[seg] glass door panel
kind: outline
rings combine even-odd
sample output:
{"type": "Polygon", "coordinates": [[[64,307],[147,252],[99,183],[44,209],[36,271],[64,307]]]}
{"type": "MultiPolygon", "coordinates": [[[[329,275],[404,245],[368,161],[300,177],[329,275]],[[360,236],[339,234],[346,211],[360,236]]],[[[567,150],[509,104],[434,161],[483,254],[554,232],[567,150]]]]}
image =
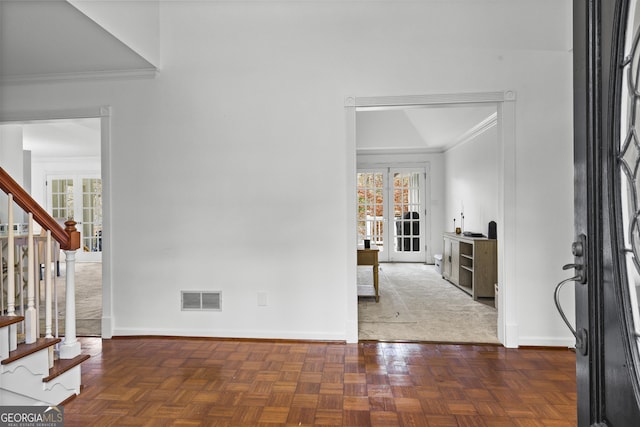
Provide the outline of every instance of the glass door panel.
{"type": "Polygon", "coordinates": [[[425,260],[424,217],[424,181],[425,173],[424,169],[390,169],[390,176],[392,187],[392,194],[390,211],[393,212],[392,226],[393,236],[393,249],[390,253],[390,261],[400,261],[419,262],[425,260]]]}
{"type": "Polygon", "coordinates": [[[358,200],[357,213],[358,244],[362,244],[363,239],[370,239],[372,243],[379,247],[379,262],[425,262],[425,220],[424,216],[425,168],[386,168],[377,169],[359,170],[357,174],[357,196],[358,200]]]}
{"type": "Polygon", "coordinates": [[[50,213],[54,219],[58,219],[61,223],[74,216],[73,206],[74,194],[74,184],[73,179],[52,179],[49,186],[51,194],[50,213]]]}
{"type": "Polygon", "coordinates": [[[82,198],[83,202],[82,209],[82,239],[84,251],[97,253],[102,251],[102,183],[100,178],[82,178],[82,198]]]}
{"type": "Polygon", "coordinates": [[[370,171],[362,171],[357,173],[357,196],[358,200],[357,213],[358,244],[362,244],[363,239],[370,239],[373,244],[377,245],[380,251],[379,256],[380,261],[385,260],[386,253],[385,236],[385,198],[387,174],[386,170],[370,171]]]}
{"type": "Polygon", "coordinates": [[[81,246],[76,255],[76,260],[82,262],[101,262],[102,242],[102,189],[100,177],[78,176],[48,177],[47,181],[49,208],[50,214],[61,223],[71,218],[77,222],[76,228],[81,234],[81,246]]]}

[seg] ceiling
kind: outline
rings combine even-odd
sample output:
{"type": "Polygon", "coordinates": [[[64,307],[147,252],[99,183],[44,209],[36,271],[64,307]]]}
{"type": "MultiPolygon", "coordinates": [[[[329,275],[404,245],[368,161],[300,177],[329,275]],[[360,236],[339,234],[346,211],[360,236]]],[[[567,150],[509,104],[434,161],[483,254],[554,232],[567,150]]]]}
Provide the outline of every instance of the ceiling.
{"type": "Polygon", "coordinates": [[[17,81],[61,78],[68,75],[78,78],[85,74],[125,72],[133,70],[156,69],[150,63],[66,1],[61,0],[29,1],[1,0],[0,5],[0,80],[7,82],[17,81]]]}
{"type": "Polygon", "coordinates": [[[358,110],[357,115],[357,146],[358,150],[369,149],[407,149],[422,150],[430,152],[442,152],[470,139],[471,136],[476,135],[489,128],[495,123],[496,105],[474,105],[398,107],[381,109],[377,108],[358,110]]]}
{"type": "Polygon", "coordinates": [[[23,149],[31,151],[32,159],[38,159],[55,157],[60,158],[87,158],[100,156],[101,142],[100,119],[95,118],[87,119],[61,120],[33,122],[22,124],[23,132],[23,149]]]}

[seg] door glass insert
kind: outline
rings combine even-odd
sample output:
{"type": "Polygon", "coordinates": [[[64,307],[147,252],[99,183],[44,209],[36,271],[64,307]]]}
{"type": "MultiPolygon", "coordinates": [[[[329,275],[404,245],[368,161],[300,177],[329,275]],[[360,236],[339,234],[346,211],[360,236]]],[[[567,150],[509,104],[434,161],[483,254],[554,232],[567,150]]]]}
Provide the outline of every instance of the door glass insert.
{"type": "Polygon", "coordinates": [[[635,349],[639,350],[640,326],[639,293],[640,281],[640,202],[639,198],[640,182],[638,175],[640,171],[640,141],[638,137],[640,113],[638,109],[640,100],[640,55],[639,46],[640,38],[638,10],[635,2],[630,2],[629,17],[626,33],[624,60],[622,64],[623,68],[623,77],[620,116],[620,142],[617,157],[619,169],[619,199],[623,228],[621,237],[624,245],[624,265],[623,278],[627,292],[623,292],[623,301],[629,307],[623,311],[631,314],[628,324],[632,325],[631,339],[636,341],[635,349]]]}
{"type": "Polygon", "coordinates": [[[50,208],[51,215],[61,223],[71,218],[77,222],[76,227],[80,233],[81,247],[76,256],[77,261],[88,261],[97,262],[101,260],[102,244],[102,183],[100,178],[89,176],[74,175],[63,177],[49,177],[48,181],[50,208]]]}
{"type": "Polygon", "coordinates": [[[406,172],[393,172],[393,192],[394,234],[395,252],[419,252],[421,249],[420,240],[420,216],[422,211],[421,184],[422,173],[414,171],[408,171],[406,172]]]}
{"type": "Polygon", "coordinates": [[[52,201],[51,208],[51,213],[54,218],[65,221],[66,220],[74,217],[74,184],[73,179],[53,179],[51,182],[51,193],[52,201]]]}
{"type": "Polygon", "coordinates": [[[380,251],[384,251],[384,195],[385,181],[383,172],[359,172],[357,176],[358,219],[357,225],[358,231],[358,241],[361,242],[365,239],[370,239],[372,243],[378,246],[380,251]]]}
{"type": "Polygon", "coordinates": [[[82,183],[82,196],[83,200],[82,213],[82,231],[83,247],[85,251],[92,252],[102,252],[102,186],[101,179],[97,178],[83,178],[82,183]]]}

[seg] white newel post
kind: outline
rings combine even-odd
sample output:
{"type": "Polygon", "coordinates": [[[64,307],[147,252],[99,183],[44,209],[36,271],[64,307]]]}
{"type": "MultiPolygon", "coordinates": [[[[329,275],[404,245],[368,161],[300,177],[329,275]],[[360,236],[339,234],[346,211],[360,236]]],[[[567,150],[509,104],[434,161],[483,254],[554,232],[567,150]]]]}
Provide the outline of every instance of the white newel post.
{"type": "Polygon", "coordinates": [[[81,348],[80,343],[76,337],[76,325],[75,302],[75,258],[76,250],[65,250],[66,264],[66,303],[65,326],[65,338],[60,347],[60,359],[71,359],[81,354],[81,348]]]}
{"type": "Polygon", "coordinates": [[[35,257],[33,233],[33,217],[32,213],[28,213],[28,227],[27,258],[28,267],[27,288],[27,309],[25,313],[25,343],[30,344],[34,343],[37,338],[37,313],[35,307],[35,285],[34,281],[35,275],[35,269],[34,267],[35,257]]]}

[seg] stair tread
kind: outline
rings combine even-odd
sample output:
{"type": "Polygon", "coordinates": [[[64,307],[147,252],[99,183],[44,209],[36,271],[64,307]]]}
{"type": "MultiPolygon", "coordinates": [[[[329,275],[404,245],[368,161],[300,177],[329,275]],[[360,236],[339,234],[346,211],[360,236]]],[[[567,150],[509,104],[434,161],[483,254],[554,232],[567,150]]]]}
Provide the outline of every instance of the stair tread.
{"type": "Polygon", "coordinates": [[[12,324],[18,323],[24,320],[24,316],[0,316],[0,328],[8,326],[12,324]]]}
{"type": "Polygon", "coordinates": [[[90,358],[90,356],[86,354],[82,354],[70,359],[59,359],[54,361],[54,366],[49,371],[49,375],[43,378],[43,382],[48,382],[79,365],[86,360],[90,358]]]}
{"type": "Polygon", "coordinates": [[[22,344],[18,345],[17,349],[9,353],[9,357],[3,360],[2,360],[1,364],[4,365],[11,363],[24,357],[51,346],[57,344],[63,340],[59,338],[39,338],[35,343],[29,344],[22,344]]]}

